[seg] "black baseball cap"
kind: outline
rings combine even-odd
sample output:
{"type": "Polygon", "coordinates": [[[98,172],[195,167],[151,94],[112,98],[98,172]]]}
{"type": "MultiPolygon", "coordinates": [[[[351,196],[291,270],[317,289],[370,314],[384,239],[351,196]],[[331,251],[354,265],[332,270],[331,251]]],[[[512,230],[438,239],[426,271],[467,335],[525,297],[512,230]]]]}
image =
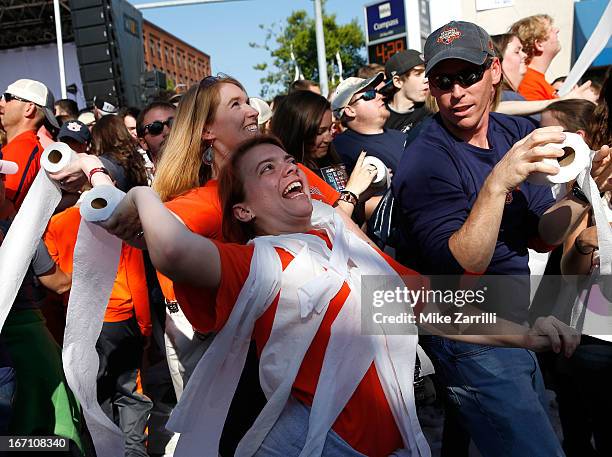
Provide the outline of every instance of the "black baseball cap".
{"type": "Polygon", "coordinates": [[[59,132],[57,137],[60,142],[67,138],[71,138],[81,144],[87,144],[91,139],[91,135],[89,129],[83,122],[76,120],[69,120],[64,122],[59,132]]]}
{"type": "Polygon", "coordinates": [[[492,40],[486,31],[479,26],[473,23],[462,21],[451,21],[430,34],[427,39],[424,47],[425,75],[427,76],[432,69],[441,61],[449,59],[458,59],[467,61],[476,65],[482,65],[488,57],[495,57],[495,52],[492,40]]]}
{"type": "Polygon", "coordinates": [[[118,113],[117,103],[116,100],[108,96],[94,96],[94,105],[97,109],[101,116],[110,115],[114,115],[118,113]]]}
{"type": "Polygon", "coordinates": [[[398,52],[392,55],[385,65],[385,74],[387,79],[392,79],[393,76],[400,75],[406,73],[416,66],[424,64],[423,56],[421,52],[411,49],[398,52]]]}

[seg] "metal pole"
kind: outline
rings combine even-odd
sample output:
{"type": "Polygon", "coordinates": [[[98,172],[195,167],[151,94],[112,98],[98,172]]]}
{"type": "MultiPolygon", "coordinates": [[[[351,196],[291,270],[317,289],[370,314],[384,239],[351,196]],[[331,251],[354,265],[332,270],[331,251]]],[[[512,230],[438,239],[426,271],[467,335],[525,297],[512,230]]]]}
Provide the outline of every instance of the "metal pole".
{"type": "Polygon", "coordinates": [[[147,9],[178,6],[193,5],[209,3],[219,3],[233,1],[245,1],[243,0],[172,0],[168,1],[163,1],[152,3],[148,3],[132,5],[136,8],[140,10],[147,9]]]}
{"type": "Polygon", "coordinates": [[[315,17],[316,39],[319,76],[319,82],[321,93],[324,97],[327,97],[329,91],[328,84],[328,79],[326,58],[323,25],[322,13],[321,0],[314,0],[315,6],[315,17]]]}
{"type": "Polygon", "coordinates": [[[54,8],[55,24],[57,44],[58,54],[58,59],[60,78],[60,84],[61,98],[63,99],[67,98],[66,83],[65,69],[64,65],[63,44],[62,34],[61,19],[59,0],[54,0],[54,8]]]}

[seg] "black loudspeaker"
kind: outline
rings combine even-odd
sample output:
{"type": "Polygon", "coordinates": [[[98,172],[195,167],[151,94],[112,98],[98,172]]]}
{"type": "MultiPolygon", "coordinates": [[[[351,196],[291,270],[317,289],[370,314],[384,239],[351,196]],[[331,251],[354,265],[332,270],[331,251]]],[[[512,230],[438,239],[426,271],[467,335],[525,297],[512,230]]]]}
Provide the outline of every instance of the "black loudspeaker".
{"type": "Polygon", "coordinates": [[[70,0],[71,16],[85,100],[91,105],[95,96],[109,96],[118,100],[121,106],[141,106],[140,76],[144,70],[144,56],[142,34],[142,14],[125,0],[70,0]]]}

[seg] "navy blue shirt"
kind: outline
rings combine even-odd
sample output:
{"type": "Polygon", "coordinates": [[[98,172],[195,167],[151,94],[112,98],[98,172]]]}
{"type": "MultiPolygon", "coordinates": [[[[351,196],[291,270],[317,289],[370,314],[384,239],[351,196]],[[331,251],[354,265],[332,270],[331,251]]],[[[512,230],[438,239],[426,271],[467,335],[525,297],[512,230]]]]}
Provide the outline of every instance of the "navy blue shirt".
{"type": "Polygon", "coordinates": [[[399,130],[385,129],[383,133],[377,134],[362,134],[354,131],[349,128],[333,140],[333,145],[347,168],[347,173],[350,175],[362,150],[367,150],[367,155],[377,157],[389,168],[395,173],[404,150],[407,135],[399,130]]]}
{"type": "MultiPolygon", "coordinates": [[[[439,113],[423,128],[420,134],[406,149],[392,183],[394,194],[401,209],[401,232],[403,244],[402,260],[421,273],[434,275],[459,274],[465,272],[451,253],[448,240],[465,222],[489,173],[513,144],[531,132],[534,126],[523,118],[490,113],[487,137],[491,149],[482,149],[464,142],[451,135],[443,125],[439,113]]],[[[529,275],[527,244],[530,237],[537,236],[539,217],[555,203],[550,188],[522,182],[519,188],[508,195],[495,250],[486,274],[529,275]]],[[[528,304],[528,285],[516,302],[521,302],[517,315],[522,319],[528,304]]]]}

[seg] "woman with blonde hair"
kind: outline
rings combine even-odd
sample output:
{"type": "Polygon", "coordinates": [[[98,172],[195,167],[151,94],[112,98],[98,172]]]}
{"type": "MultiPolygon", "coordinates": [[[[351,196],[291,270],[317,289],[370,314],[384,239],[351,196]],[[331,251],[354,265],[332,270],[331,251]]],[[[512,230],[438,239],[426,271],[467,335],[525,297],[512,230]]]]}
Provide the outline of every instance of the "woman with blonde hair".
{"type": "MultiPolygon", "coordinates": [[[[239,81],[226,75],[206,77],[197,85],[190,88],[179,103],[174,122],[158,163],[153,187],[166,207],[193,233],[213,239],[222,241],[222,213],[218,194],[217,175],[232,151],[243,141],[258,135],[257,112],[248,103],[248,96],[239,81]]],[[[195,335],[191,324],[180,309],[185,305],[193,309],[200,309],[208,298],[200,293],[175,295],[172,280],[158,274],[160,284],[166,303],[166,352],[174,386],[179,398],[191,373],[212,339],[195,335]]],[[[225,428],[227,447],[222,444],[221,455],[233,455],[235,446],[255,418],[248,415],[257,410],[257,394],[262,395],[258,383],[251,381],[257,377],[257,365],[254,359],[251,366],[247,360],[247,372],[238,388],[237,404],[241,406],[239,414],[231,414],[225,428]],[[244,402],[251,405],[250,411],[245,411],[244,402]],[[245,401],[240,401],[241,391],[245,401]]],[[[330,205],[336,204],[340,216],[345,217],[344,212],[352,203],[339,201],[340,195],[313,172],[300,164],[300,167],[307,177],[311,196],[330,205]]],[[[131,224],[124,223],[124,230],[134,242],[137,233],[142,238],[141,226],[137,220],[131,224]]],[[[57,175],[53,179],[71,182],[67,172],[57,175]]],[[[351,231],[360,232],[346,215],[346,223],[351,231]]],[[[88,169],[83,162],[74,166],[88,173],[88,169]]]]}

